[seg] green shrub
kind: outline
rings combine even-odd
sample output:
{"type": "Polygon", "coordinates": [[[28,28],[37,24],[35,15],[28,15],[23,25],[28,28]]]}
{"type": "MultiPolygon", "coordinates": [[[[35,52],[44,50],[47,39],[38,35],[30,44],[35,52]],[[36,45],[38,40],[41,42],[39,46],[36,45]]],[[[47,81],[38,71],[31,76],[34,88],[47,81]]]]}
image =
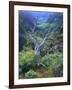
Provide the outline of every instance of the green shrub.
{"type": "Polygon", "coordinates": [[[62,67],[63,63],[63,55],[60,53],[56,53],[52,54],[46,55],[42,58],[42,62],[46,67],[47,65],[49,76],[54,76],[52,77],[56,76],[54,77],[59,77],[63,75],[63,65],[62,67]]]}
{"type": "Polygon", "coordinates": [[[26,74],[25,72],[25,77],[28,78],[37,78],[38,76],[38,74],[33,70],[29,70],[26,74]]]}
{"type": "Polygon", "coordinates": [[[20,69],[19,73],[22,74],[23,74],[29,70],[32,69],[32,62],[34,55],[35,55],[33,50],[29,49],[31,50],[25,51],[21,51],[19,54],[19,71],[20,69]]]}
{"type": "Polygon", "coordinates": [[[55,54],[51,54],[45,55],[42,59],[42,63],[43,63],[47,66],[53,68],[54,68],[58,65],[62,63],[63,63],[63,57],[61,53],[53,53],[55,54]]]}
{"type": "Polygon", "coordinates": [[[33,58],[35,54],[33,50],[31,49],[26,50],[28,51],[24,51],[24,50],[19,53],[19,64],[21,65],[25,63],[26,62],[30,62],[33,58]]]}

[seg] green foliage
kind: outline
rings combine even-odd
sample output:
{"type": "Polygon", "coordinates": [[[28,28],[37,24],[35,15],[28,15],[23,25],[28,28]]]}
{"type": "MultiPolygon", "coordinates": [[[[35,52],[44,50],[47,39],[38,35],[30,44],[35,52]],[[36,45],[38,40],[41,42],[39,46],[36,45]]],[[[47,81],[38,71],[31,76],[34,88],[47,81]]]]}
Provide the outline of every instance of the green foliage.
{"type": "Polygon", "coordinates": [[[20,74],[24,75],[25,73],[26,72],[31,69],[32,69],[32,60],[35,54],[33,50],[29,48],[28,51],[21,51],[19,54],[19,62],[20,74]]]}
{"type": "Polygon", "coordinates": [[[19,57],[20,65],[21,65],[26,62],[28,62],[32,60],[35,54],[33,50],[31,48],[27,48],[27,51],[24,51],[24,50],[19,53],[19,57]]]}
{"type": "Polygon", "coordinates": [[[48,52],[50,53],[61,52],[62,54],[63,50],[63,34],[61,32],[55,31],[57,32],[52,32],[49,37],[50,39],[48,45],[49,49],[48,47],[48,52]]]}
{"type": "Polygon", "coordinates": [[[40,37],[38,36],[36,37],[37,41],[43,42],[41,41],[44,40],[40,37]]]}
{"type": "Polygon", "coordinates": [[[42,47],[44,48],[41,48],[40,54],[42,57],[46,55],[48,51],[48,46],[46,44],[42,47]]]}
{"type": "Polygon", "coordinates": [[[37,78],[38,77],[38,73],[37,73],[33,70],[29,70],[26,74],[25,72],[25,77],[28,78],[37,78]]]}
{"type": "Polygon", "coordinates": [[[49,24],[50,23],[42,23],[36,26],[39,28],[44,29],[48,28],[49,24]]]}
{"type": "MultiPolygon", "coordinates": [[[[57,76],[62,76],[63,74],[63,69],[62,65],[63,61],[63,55],[60,53],[56,53],[48,55],[47,55],[42,58],[42,63],[46,66],[47,66],[49,74],[50,73],[52,73],[52,75],[57,76]]],[[[51,74],[50,75],[51,77],[51,74]]]]}
{"type": "Polygon", "coordinates": [[[48,17],[46,12],[46,17],[39,15],[41,16],[37,15],[37,13],[41,14],[39,12],[19,11],[19,77],[22,78],[28,78],[45,77],[59,77],[63,76],[63,14],[61,13],[57,13],[49,12],[48,15],[49,13],[48,17]],[[35,43],[38,42],[38,44],[41,44],[43,41],[46,35],[46,33],[47,35],[48,33],[47,38],[44,44],[44,45],[39,48],[40,50],[40,54],[35,54],[35,43]],[[32,41],[31,38],[28,36],[30,35],[34,36],[33,37],[32,41]],[[36,42],[33,43],[33,38],[35,42],[36,40],[36,42]]]}
{"type": "Polygon", "coordinates": [[[48,67],[52,67],[53,68],[57,66],[59,64],[64,62],[62,62],[63,60],[62,54],[58,53],[53,53],[55,54],[50,54],[46,55],[42,58],[42,62],[48,67]]]}
{"type": "MultiPolygon", "coordinates": [[[[19,53],[21,54],[20,57],[20,67],[22,70],[20,73],[20,74],[23,78],[24,77],[28,78],[26,77],[31,78],[35,76],[32,76],[33,74],[32,75],[30,70],[35,70],[35,71],[41,67],[46,68],[48,71],[48,77],[54,77],[55,76],[56,77],[64,75],[63,74],[63,70],[62,65],[63,61],[63,57],[61,53],[57,53],[45,55],[46,56],[42,57],[40,55],[36,55],[32,53],[34,52],[29,53],[28,51],[27,54],[28,54],[26,57],[26,55],[24,56],[25,53],[19,53]],[[30,56],[27,56],[29,55],[30,53],[30,56]],[[43,66],[40,66],[41,65],[43,66]]],[[[38,72],[37,74],[39,75],[38,72]]]]}

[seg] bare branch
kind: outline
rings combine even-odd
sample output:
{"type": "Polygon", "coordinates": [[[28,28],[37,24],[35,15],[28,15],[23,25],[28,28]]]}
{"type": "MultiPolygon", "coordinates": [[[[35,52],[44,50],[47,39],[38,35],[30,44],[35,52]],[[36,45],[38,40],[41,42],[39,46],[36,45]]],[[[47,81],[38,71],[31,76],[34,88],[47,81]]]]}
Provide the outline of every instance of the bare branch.
{"type": "Polygon", "coordinates": [[[29,36],[31,40],[31,43],[32,41],[35,45],[36,43],[36,41],[30,33],[29,36]]]}
{"type": "Polygon", "coordinates": [[[47,38],[48,34],[47,33],[43,40],[39,46],[40,47],[44,44],[47,38]]]}
{"type": "Polygon", "coordinates": [[[36,24],[35,21],[33,26],[30,26],[30,29],[32,33],[34,33],[36,26],[36,24]]]}

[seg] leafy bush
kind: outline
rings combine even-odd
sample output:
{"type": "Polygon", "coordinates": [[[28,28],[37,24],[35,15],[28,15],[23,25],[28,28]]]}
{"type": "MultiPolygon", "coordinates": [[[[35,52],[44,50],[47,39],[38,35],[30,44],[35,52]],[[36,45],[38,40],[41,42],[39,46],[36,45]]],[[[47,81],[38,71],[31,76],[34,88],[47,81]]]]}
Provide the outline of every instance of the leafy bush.
{"type": "Polygon", "coordinates": [[[31,49],[26,50],[28,51],[24,51],[24,50],[19,53],[19,64],[21,65],[25,63],[25,62],[29,63],[33,58],[35,54],[33,50],[31,49]]]}
{"type": "Polygon", "coordinates": [[[54,68],[59,64],[63,63],[63,59],[62,54],[58,53],[53,53],[55,54],[51,54],[45,55],[42,59],[42,63],[43,63],[47,66],[53,68],[54,68]]]}
{"type": "Polygon", "coordinates": [[[34,78],[38,77],[38,74],[33,70],[29,70],[26,74],[25,72],[25,77],[28,78],[34,78]]]}
{"type": "Polygon", "coordinates": [[[47,66],[49,74],[49,76],[62,76],[63,74],[63,66],[62,68],[63,62],[63,55],[60,53],[54,53],[56,54],[45,55],[42,59],[42,63],[46,66],[47,66]]]}
{"type": "Polygon", "coordinates": [[[29,49],[31,50],[25,51],[21,51],[19,54],[19,64],[20,74],[22,74],[23,72],[23,74],[29,70],[32,69],[32,60],[34,56],[35,55],[33,50],[29,49]]]}
{"type": "Polygon", "coordinates": [[[45,56],[48,51],[48,46],[46,45],[44,45],[42,49],[41,47],[40,54],[42,57],[45,56]]]}
{"type": "Polygon", "coordinates": [[[63,55],[60,53],[49,54],[44,56],[44,57],[39,56],[41,55],[35,55],[34,51],[33,50],[30,50],[26,51],[20,52],[20,55],[19,59],[20,57],[19,63],[20,61],[19,65],[20,73],[19,71],[20,75],[20,76],[28,78],[38,77],[38,73],[36,72],[35,71],[39,68],[40,64],[44,66],[42,66],[43,68],[47,67],[48,73],[48,77],[55,77],[53,76],[58,77],[59,77],[63,75],[63,67],[62,69],[63,61],[63,55]]]}

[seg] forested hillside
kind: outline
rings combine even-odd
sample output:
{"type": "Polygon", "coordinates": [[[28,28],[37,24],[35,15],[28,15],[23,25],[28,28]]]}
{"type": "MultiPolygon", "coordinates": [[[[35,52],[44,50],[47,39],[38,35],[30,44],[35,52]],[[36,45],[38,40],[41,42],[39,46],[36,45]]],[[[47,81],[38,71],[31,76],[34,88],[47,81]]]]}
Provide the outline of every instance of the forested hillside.
{"type": "Polygon", "coordinates": [[[53,12],[45,12],[41,11],[43,12],[38,11],[40,12],[34,11],[21,11],[20,9],[19,14],[19,78],[34,78],[51,77],[62,77],[63,75],[63,13],[53,12]]]}

